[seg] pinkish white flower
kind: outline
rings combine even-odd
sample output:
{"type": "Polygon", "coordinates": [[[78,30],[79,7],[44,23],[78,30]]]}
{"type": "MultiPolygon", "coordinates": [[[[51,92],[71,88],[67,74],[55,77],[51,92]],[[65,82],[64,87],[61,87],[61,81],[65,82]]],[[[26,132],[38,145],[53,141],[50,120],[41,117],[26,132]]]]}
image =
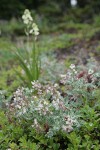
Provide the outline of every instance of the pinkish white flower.
{"type": "Polygon", "coordinates": [[[71,64],[70,67],[70,69],[73,69],[71,70],[75,69],[75,65],[73,64],[71,64]]]}

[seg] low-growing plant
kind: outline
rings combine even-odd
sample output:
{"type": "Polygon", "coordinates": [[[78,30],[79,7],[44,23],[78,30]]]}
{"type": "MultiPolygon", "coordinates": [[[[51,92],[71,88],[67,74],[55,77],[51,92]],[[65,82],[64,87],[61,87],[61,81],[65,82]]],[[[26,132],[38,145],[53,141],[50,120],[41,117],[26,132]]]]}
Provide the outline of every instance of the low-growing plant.
{"type": "Polygon", "coordinates": [[[13,113],[18,118],[22,117],[23,118],[32,122],[31,127],[36,129],[37,132],[43,132],[45,133],[47,137],[51,137],[57,133],[59,130],[69,132],[73,130],[73,126],[78,126],[77,116],[78,118],[78,116],[75,112],[74,108],[72,109],[71,107],[61,95],[61,94],[58,89],[60,87],[56,84],[52,85],[53,84],[43,85],[37,81],[32,82],[32,88],[31,90],[22,88],[17,90],[14,95],[14,102],[9,105],[9,108],[11,112],[9,115],[13,113]]]}
{"type": "MultiPolygon", "coordinates": [[[[26,88],[19,88],[14,94],[11,101],[6,101],[4,105],[6,109],[5,113],[1,111],[0,115],[2,122],[0,122],[1,137],[0,139],[1,149],[4,150],[8,148],[16,150],[24,149],[28,150],[29,149],[52,150],[50,149],[58,150],[62,149],[69,150],[76,150],[80,149],[81,150],[85,149],[90,150],[99,150],[100,144],[99,140],[100,134],[100,128],[99,123],[100,125],[99,113],[100,109],[99,104],[100,106],[99,91],[100,83],[99,78],[100,80],[100,74],[96,68],[92,67],[89,69],[84,68],[81,72],[76,66],[72,64],[65,75],[60,75],[60,80],[56,83],[42,83],[38,81],[32,81],[32,89],[26,88]]],[[[0,98],[1,98],[3,102],[6,97],[4,97],[2,91],[0,98]]]]}

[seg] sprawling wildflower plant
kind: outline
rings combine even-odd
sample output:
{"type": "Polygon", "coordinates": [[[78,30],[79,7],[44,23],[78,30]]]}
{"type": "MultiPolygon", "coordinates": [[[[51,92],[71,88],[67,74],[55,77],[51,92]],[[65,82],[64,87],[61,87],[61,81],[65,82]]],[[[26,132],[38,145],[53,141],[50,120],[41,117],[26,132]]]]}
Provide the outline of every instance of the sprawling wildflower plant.
{"type": "Polygon", "coordinates": [[[80,72],[75,65],[71,65],[69,69],[66,74],[62,74],[60,75],[60,79],[58,83],[53,83],[43,84],[37,80],[32,82],[31,81],[32,87],[31,89],[25,88],[18,89],[14,94],[14,98],[12,103],[9,104],[10,112],[10,114],[14,114],[17,118],[23,118],[31,121],[31,128],[36,130],[38,132],[44,132],[46,136],[51,137],[60,131],[63,132],[63,131],[67,133],[72,131],[74,127],[79,127],[81,126],[80,115],[80,107],[89,101],[93,102],[92,101],[95,97],[95,91],[100,85],[100,83],[98,79],[100,78],[100,73],[98,73],[92,69],[91,70],[93,71],[88,70],[82,71],[80,72]]]}

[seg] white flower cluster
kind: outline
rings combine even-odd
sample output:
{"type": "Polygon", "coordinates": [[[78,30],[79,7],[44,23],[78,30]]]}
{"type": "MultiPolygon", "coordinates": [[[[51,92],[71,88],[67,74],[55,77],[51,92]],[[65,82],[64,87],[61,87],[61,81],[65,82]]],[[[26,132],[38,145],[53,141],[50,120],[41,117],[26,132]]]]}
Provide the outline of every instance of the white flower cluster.
{"type": "Polygon", "coordinates": [[[11,106],[9,106],[11,111],[15,112],[15,115],[16,113],[18,117],[19,116],[25,113],[26,113],[28,104],[27,98],[28,97],[24,95],[24,88],[20,88],[22,89],[17,89],[17,90],[14,94],[14,98],[12,103],[9,105],[11,106]]]}
{"type": "Polygon", "coordinates": [[[32,83],[32,87],[36,92],[37,90],[37,94],[40,95],[43,93],[41,88],[42,88],[41,82],[40,84],[38,80],[36,81],[30,82],[32,83]]]}
{"type": "Polygon", "coordinates": [[[44,116],[50,113],[52,114],[52,112],[50,111],[50,109],[49,109],[50,106],[49,106],[49,102],[47,100],[44,99],[40,99],[34,102],[32,102],[32,104],[31,104],[34,107],[34,110],[36,112],[37,111],[38,114],[41,116],[44,116]],[[35,107],[34,107],[35,106],[35,107]]]}
{"type": "Polygon", "coordinates": [[[32,83],[32,87],[34,91],[36,91],[39,97],[40,96],[41,98],[41,95],[45,95],[43,94],[52,96],[52,99],[58,99],[56,98],[60,97],[60,93],[58,89],[59,87],[59,85],[57,84],[52,85],[54,84],[49,84],[42,86],[44,85],[40,85],[42,84],[37,80],[37,81],[30,82],[32,83]]]}
{"type": "Polygon", "coordinates": [[[60,77],[60,83],[64,85],[67,84],[65,83],[71,79],[73,79],[73,70],[70,71],[70,70],[65,74],[61,74],[60,77]]]}
{"type": "Polygon", "coordinates": [[[28,25],[33,21],[33,17],[32,19],[31,14],[29,10],[27,8],[24,12],[24,15],[23,13],[22,17],[24,24],[28,25]]]}
{"type": "Polygon", "coordinates": [[[32,28],[31,28],[29,33],[31,34],[35,34],[33,35],[37,36],[39,35],[39,30],[37,25],[35,24],[37,23],[32,23],[32,28]]]}
{"type": "Polygon", "coordinates": [[[36,37],[35,38],[39,35],[39,29],[36,23],[34,23],[33,19],[29,10],[27,8],[24,12],[24,14],[22,16],[23,21],[26,26],[26,31],[25,29],[26,35],[32,34],[36,37]]]}
{"type": "Polygon", "coordinates": [[[41,83],[37,80],[37,81],[30,82],[32,83],[32,88],[36,90],[41,89],[42,85],[41,87],[41,83]]]}
{"type": "Polygon", "coordinates": [[[45,86],[46,95],[47,94],[48,94],[52,95],[53,99],[59,97],[60,95],[59,91],[58,90],[59,87],[58,84],[53,84],[55,85],[50,84],[52,85],[49,84],[45,86]]]}
{"type": "Polygon", "coordinates": [[[90,75],[94,73],[94,70],[90,69],[89,68],[88,73],[90,75]]]}
{"type": "Polygon", "coordinates": [[[60,78],[60,83],[64,84],[65,85],[66,84],[67,76],[66,74],[61,74],[60,76],[61,80],[60,78]]]}
{"type": "Polygon", "coordinates": [[[70,118],[72,117],[68,115],[68,116],[65,117],[65,123],[62,127],[63,131],[71,132],[73,130],[73,126],[76,121],[74,118],[70,118]]]}
{"type": "Polygon", "coordinates": [[[72,64],[71,63],[70,68],[75,74],[77,74],[76,68],[74,64],[72,64]]]}

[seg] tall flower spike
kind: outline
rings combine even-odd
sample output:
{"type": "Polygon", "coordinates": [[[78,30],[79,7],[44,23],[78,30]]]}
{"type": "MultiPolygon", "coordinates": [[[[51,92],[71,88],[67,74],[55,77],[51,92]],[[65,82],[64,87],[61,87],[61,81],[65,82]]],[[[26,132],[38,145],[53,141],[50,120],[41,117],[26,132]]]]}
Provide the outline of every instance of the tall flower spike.
{"type": "Polygon", "coordinates": [[[32,34],[32,32],[35,36],[39,35],[39,30],[37,25],[35,24],[37,23],[33,23],[32,25],[32,29],[30,30],[30,34],[32,34]]]}
{"type": "Polygon", "coordinates": [[[29,10],[27,8],[24,12],[24,14],[22,16],[23,21],[26,26],[26,30],[25,31],[26,35],[32,34],[36,37],[34,38],[37,39],[37,37],[39,34],[39,29],[36,23],[33,22],[33,19],[29,10]]]}
{"type": "Polygon", "coordinates": [[[29,10],[27,8],[24,12],[23,16],[22,17],[24,24],[28,25],[30,23],[33,21],[33,17],[32,19],[31,14],[29,10]]]}

